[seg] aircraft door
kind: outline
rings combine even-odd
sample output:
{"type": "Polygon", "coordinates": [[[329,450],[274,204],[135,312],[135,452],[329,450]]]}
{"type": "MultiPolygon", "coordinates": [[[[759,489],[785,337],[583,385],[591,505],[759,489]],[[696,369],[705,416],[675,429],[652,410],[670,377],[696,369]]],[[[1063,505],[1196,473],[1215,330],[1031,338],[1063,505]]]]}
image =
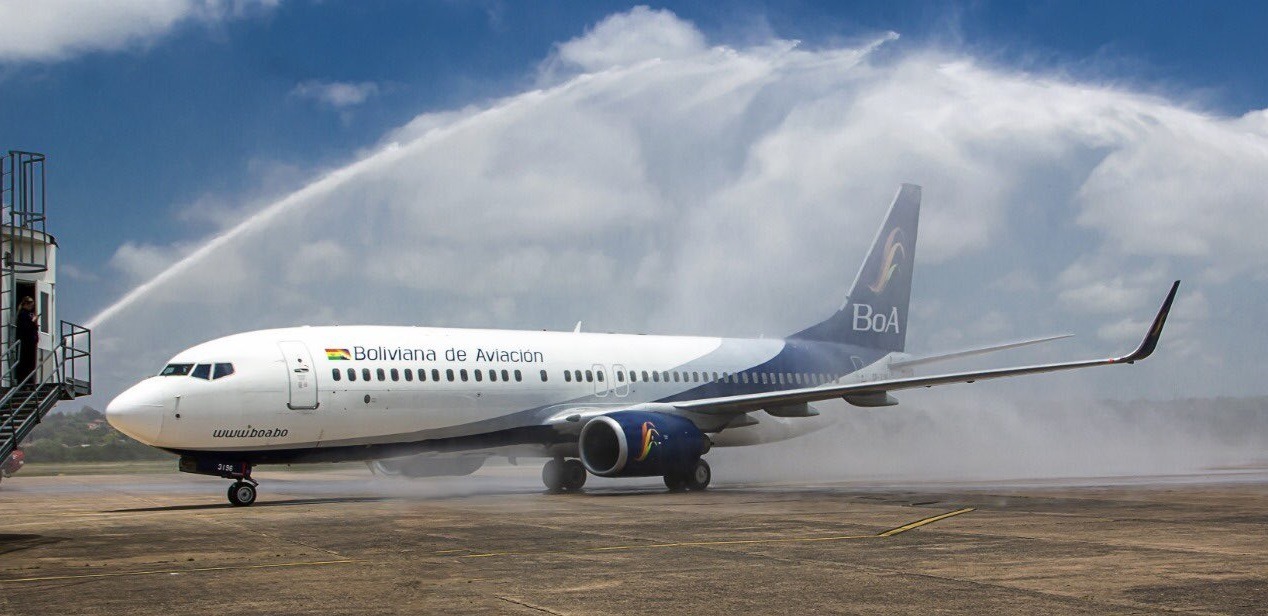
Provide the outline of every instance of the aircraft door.
{"type": "Polygon", "coordinates": [[[611,369],[617,380],[613,390],[616,397],[625,397],[629,394],[630,386],[625,377],[626,369],[624,365],[618,364],[614,364],[611,369]]]}
{"type": "Polygon", "coordinates": [[[595,393],[596,397],[607,397],[609,389],[604,366],[599,364],[594,364],[592,368],[595,374],[595,379],[594,383],[595,393]]]}
{"type": "Polygon", "coordinates": [[[297,341],[286,341],[278,343],[286,361],[289,383],[289,397],[288,408],[295,410],[313,410],[319,407],[316,371],[309,350],[303,342],[297,341]]]}

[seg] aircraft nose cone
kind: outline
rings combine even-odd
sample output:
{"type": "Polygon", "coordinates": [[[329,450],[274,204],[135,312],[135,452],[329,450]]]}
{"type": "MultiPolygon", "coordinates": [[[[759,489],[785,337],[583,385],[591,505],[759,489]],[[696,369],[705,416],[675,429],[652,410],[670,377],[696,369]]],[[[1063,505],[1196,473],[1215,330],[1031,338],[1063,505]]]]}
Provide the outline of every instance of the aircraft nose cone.
{"type": "Polygon", "coordinates": [[[143,443],[152,445],[156,442],[161,425],[164,406],[157,400],[146,394],[143,387],[136,386],[119,395],[108,404],[106,411],[107,421],[118,430],[143,443]]]}

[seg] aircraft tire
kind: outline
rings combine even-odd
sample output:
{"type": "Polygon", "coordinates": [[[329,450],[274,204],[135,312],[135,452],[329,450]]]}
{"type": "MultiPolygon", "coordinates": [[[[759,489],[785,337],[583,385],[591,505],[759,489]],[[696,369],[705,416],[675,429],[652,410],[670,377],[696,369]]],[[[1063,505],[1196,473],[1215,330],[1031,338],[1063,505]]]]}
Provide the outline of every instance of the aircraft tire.
{"type": "Polygon", "coordinates": [[[228,493],[228,499],[232,506],[249,506],[255,502],[257,495],[256,487],[250,483],[243,481],[234,482],[229,488],[228,493]]]}
{"type": "Polygon", "coordinates": [[[580,491],[586,482],[587,478],[587,472],[584,466],[580,460],[570,459],[564,462],[562,466],[562,474],[563,478],[562,487],[565,491],[574,492],[580,491]]]}
{"type": "Polygon", "coordinates": [[[694,491],[703,491],[707,488],[711,480],[711,468],[707,462],[702,459],[698,459],[690,471],[684,477],[687,489],[694,491]]]}
{"type": "Polygon", "coordinates": [[[687,479],[681,472],[667,473],[663,478],[666,486],[670,492],[681,492],[687,490],[687,479]]]}
{"type": "Polygon", "coordinates": [[[551,493],[560,493],[564,491],[565,487],[565,471],[564,460],[555,458],[548,461],[544,466],[542,472],[542,479],[547,489],[551,493]]]}

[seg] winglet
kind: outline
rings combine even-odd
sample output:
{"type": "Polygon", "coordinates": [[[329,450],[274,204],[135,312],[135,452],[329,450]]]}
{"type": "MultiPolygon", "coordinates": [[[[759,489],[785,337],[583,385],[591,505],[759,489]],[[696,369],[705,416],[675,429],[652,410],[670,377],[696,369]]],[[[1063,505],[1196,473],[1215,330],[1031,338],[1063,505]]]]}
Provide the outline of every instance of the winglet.
{"type": "Polygon", "coordinates": [[[1180,281],[1176,280],[1173,284],[1163,304],[1146,336],[1137,349],[1128,355],[1114,360],[1113,363],[1132,363],[1146,358],[1152,354],[1156,347],[1179,286],[1180,281]]]}

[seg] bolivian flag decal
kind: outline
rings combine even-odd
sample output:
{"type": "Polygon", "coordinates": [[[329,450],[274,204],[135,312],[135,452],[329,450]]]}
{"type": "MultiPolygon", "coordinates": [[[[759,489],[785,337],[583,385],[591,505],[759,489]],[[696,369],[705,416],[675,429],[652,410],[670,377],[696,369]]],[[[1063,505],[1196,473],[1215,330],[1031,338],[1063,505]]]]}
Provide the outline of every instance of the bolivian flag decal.
{"type": "Polygon", "coordinates": [[[347,349],[339,348],[329,348],[325,349],[328,360],[351,360],[351,355],[347,349]]]}

